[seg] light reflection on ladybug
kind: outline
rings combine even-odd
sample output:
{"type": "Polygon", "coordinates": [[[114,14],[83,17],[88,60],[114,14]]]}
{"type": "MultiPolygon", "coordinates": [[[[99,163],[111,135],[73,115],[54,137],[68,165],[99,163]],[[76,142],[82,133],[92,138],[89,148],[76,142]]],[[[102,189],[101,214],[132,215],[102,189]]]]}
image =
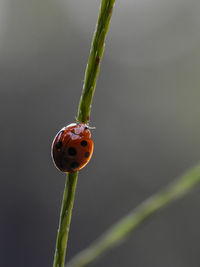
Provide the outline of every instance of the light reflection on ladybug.
{"type": "Polygon", "coordinates": [[[90,160],[93,152],[93,142],[91,138],[91,134],[88,125],[83,123],[73,123],[61,129],[57,134],[52,144],[52,157],[55,165],[60,171],[65,173],[78,171],[84,167],[90,160]]]}

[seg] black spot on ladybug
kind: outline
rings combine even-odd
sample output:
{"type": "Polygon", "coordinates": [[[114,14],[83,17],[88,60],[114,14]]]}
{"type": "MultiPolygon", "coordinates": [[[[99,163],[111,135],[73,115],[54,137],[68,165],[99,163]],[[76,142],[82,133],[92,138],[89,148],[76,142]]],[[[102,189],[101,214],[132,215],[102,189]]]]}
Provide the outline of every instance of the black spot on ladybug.
{"type": "Polygon", "coordinates": [[[62,146],[62,141],[58,141],[56,144],[56,149],[60,149],[62,146]]]}
{"type": "Polygon", "coordinates": [[[77,169],[78,168],[80,164],[77,162],[72,162],[70,166],[71,166],[72,169],[77,169]]]}
{"type": "Polygon", "coordinates": [[[87,145],[87,141],[83,140],[82,142],[81,140],[81,145],[84,147],[88,146],[87,145]]]}
{"type": "Polygon", "coordinates": [[[69,147],[68,152],[69,155],[71,156],[75,156],[77,154],[77,150],[73,147],[69,147]]]}
{"type": "Polygon", "coordinates": [[[90,152],[86,152],[85,155],[86,159],[87,158],[90,156],[90,152]]]}

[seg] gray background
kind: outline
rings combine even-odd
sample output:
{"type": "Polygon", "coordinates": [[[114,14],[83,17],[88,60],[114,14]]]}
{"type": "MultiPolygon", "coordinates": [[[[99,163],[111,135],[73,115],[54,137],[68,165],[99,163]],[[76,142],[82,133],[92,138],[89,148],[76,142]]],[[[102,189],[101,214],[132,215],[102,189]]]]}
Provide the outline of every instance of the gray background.
{"type": "MultiPolygon", "coordinates": [[[[188,168],[197,163],[200,158],[200,126],[199,122],[200,76],[200,0],[123,0],[116,3],[92,108],[91,125],[97,128],[92,132],[95,145],[94,155],[89,165],[80,173],[71,227],[68,254],[70,258],[97,238],[104,230],[146,198],[159,190],[188,168]]],[[[84,73],[100,1],[48,0],[0,0],[0,76],[1,164],[0,172],[1,176],[0,255],[1,267],[43,267],[52,265],[59,214],[65,177],[54,168],[50,155],[50,146],[56,132],[62,127],[74,121],[82,88],[84,73]]],[[[93,265],[99,267],[107,266],[168,267],[199,267],[200,262],[199,245],[200,238],[199,189],[195,189],[192,194],[174,204],[153,217],[134,233],[125,243],[109,253],[93,265]]]]}

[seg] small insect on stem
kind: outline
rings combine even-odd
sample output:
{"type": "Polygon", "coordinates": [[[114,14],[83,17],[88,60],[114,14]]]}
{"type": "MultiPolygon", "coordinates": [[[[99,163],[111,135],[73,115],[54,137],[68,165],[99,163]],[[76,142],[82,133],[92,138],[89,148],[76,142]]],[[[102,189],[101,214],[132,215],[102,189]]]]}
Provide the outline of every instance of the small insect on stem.
{"type": "Polygon", "coordinates": [[[93,142],[91,136],[90,129],[94,129],[94,127],[90,127],[86,124],[82,123],[75,123],[67,126],[62,129],[62,131],[59,131],[54,140],[52,146],[52,156],[55,166],[62,172],[66,173],[79,171],[81,169],[90,161],[93,151],[93,142]]]}

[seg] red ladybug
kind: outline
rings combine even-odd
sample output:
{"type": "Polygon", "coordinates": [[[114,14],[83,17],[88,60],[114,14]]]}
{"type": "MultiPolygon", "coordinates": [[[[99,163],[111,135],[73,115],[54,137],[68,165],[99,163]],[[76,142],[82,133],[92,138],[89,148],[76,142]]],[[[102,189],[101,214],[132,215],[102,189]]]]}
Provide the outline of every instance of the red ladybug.
{"type": "Polygon", "coordinates": [[[91,138],[91,134],[88,125],[83,123],[73,123],[61,129],[56,136],[53,142],[52,147],[52,156],[55,166],[61,171],[66,173],[70,172],[74,172],[79,170],[83,168],[89,161],[92,155],[93,151],[93,142],[91,138]]]}

